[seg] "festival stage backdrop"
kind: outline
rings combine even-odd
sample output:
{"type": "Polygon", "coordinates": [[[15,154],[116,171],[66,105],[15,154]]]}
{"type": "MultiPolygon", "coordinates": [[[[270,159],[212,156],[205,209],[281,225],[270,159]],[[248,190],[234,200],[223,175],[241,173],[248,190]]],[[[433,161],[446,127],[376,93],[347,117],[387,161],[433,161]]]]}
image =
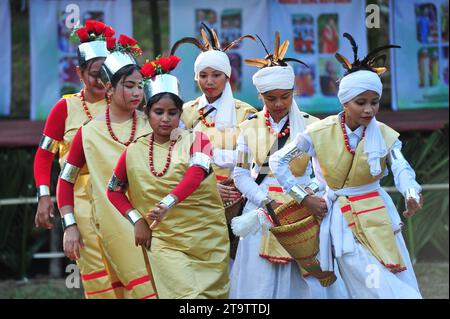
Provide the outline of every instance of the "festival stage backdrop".
{"type": "Polygon", "coordinates": [[[406,1],[392,0],[390,4],[391,12],[391,42],[399,45],[403,48],[391,50],[392,74],[392,104],[394,110],[434,108],[449,108],[449,17],[448,10],[449,6],[447,0],[422,0],[406,1]]]}
{"type": "Polygon", "coordinates": [[[353,53],[349,41],[342,36],[344,32],[350,33],[358,45],[359,56],[367,54],[367,46],[365,20],[365,1],[356,0],[340,1],[331,1],[311,3],[313,1],[277,0],[271,0],[270,14],[271,20],[270,36],[272,41],[276,31],[281,31],[282,40],[287,39],[291,42],[286,56],[299,59],[307,64],[309,68],[303,66],[298,63],[290,63],[294,68],[296,76],[296,101],[302,110],[310,113],[319,112],[336,112],[342,109],[337,97],[338,85],[337,81],[343,74],[343,68],[334,56],[336,50],[353,62],[353,53]],[[311,4],[302,4],[310,1],[311,4]]]}
{"type": "Polygon", "coordinates": [[[0,1],[0,37],[1,41],[0,60],[0,85],[1,89],[0,92],[0,115],[7,115],[10,113],[11,93],[11,85],[12,81],[11,74],[11,49],[11,18],[10,14],[9,1],[0,1]]]}
{"type": "MultiPolygon", "coordinates": [[[[252,0],[241,1],[237,0],[221,1],[197,0],[193,1],[171,0],[169,9],[170,15],[170,41],[171,45],[182,37],[195,37],[200,38],[200,23],[204,22],[210,27],[215,29],[223,45],[241,36],[248,34],[258,34],[268,44],[269,25],[268,6],[268,1],[252,0]]],[[[263,47],[258,43],[251,40],[243,40],[238,46],[227,51],[231,61],[232,69],[231,84],[236,98],[243,100],[257,107],[262,103],[257,98],[256,90],[252,83],[251,78],[256,70],[243,62],[245,58],[261,57],[265,55],[263,47]]],[[[174,73],[180,80],[182,98],[187,101],[202,95],[194,79],[194,62],[200,50],[192,44],[184,44],[177,49],[176,54],[182,59],[174,73]]]]}
{"type": "Polygon", "coordinates": [[[98,0],[93,1],[83,0],[56,1],[34,0],[29,2],[30,8],[30,36],[31,58],[31,119],[45,119],[52,107],[62,95],[77,92],[82,85],[76,74],[77,56],[77,45],[69,41],[72,26],[79,20],[82,25],[86,19],[93,19],[102,21],[115,29],[117,38],[122,33],[132,36],[132,21],[131,0],[98,0]]]}
{"type": "MultiPolygon", "coordinates": [[[[268,0],[264,1],[253,0],[249,1],[232,0],[217,2],[202,0],[185,1],[181,0],[170,0],[170,38],[171,44],[182,37],[191,36],[199,37],[199,22],[203,21],[216,30],[222,42],[226,43],[244,34],[258,34],[272,53],[273,49],[275,31],[280,31],[282,41],[289,40],[290,46],[286,56],[303,60],[310,68],[303,67],[296,63],[292,63],[296,76],[297,101],[303,110],[310,112],[335,112],[341,108],[336,97],[337,87],[336,80],[340,77],[342,68],[333,56],[337,50],[349,58],[353,56],[350,44],[342,39],[342,32],[350,32],[358,43],[361,54],[366,53],[366,27],[354,28],[355,25],[365,26],[365,1],[350,0],[345,3],[303,4],[299,1],[268,0]]],[[[247,66],[243,60],[247,58],[263,58],[266,54],[261,44],[252,41],[244,40],[238,48],[229,51],[233,72],[231,81],[236,98],[241,99],[258,108],[262,108],[262,102],[258,99],[256,89],[252,83],[252,76],[258,68],[247,66]]],[[[176,51],[182,60],[174,74],[180,77],[182,97],[187,101],[201,95],[194,81],[193,64],[199,51],[195,46],[186,44],[176,51]]]]}

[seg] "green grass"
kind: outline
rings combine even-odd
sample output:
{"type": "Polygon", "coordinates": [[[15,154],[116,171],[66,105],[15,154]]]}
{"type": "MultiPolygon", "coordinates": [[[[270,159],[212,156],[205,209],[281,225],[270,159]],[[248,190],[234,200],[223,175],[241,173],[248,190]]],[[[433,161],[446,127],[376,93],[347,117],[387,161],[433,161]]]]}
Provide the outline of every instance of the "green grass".
{"type": "MultiPolygon", "coordinates": [[[[42,278],[31,280],[25,283],[20,283],[14,280],[0,281],[0,299],[82,299],[84,298],[82,289],[70,289],[66,288],[64,279],[50,279],[42,278]]],[[[417,263],[414,268],[419,282],[419,286],[423,296],[426,299],[449,299],[449,263],[417,263]]]]}

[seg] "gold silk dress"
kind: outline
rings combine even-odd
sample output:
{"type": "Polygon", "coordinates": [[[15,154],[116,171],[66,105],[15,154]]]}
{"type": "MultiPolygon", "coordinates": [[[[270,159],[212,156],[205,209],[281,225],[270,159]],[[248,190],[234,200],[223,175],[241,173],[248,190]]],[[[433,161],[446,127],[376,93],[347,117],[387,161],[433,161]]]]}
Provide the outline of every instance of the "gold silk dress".
{"type": "MultiPolygon", "coordinates": [[[[104,119],[94,119],[82,128],[83,147],[87,165],[90,173],[92,194],[94,223],[110,274],[114,281],[113,285],[116,291],[122,293],[124,298],[151,298],[155,295],[145,263],[141,248],[135,246],[133,226],[117,212],[116,208],[111,204],[106,195],[108,183],[114,168],[120,156],[126,147],[122,144],[114,141],[109,132],[104,119]]],[[[112,130],[120,141],[127,141],[131,134],[132,118],[122,123],[111,123],[112,130]]],[[[152,131],[146,117],[141,113],[137,114],[136,136],[147,134],[152,131]]]]}
{"type": "MultiPolygon", "coordinates": [[[[229,242],[225,217],[221,199],[216,187],[215,173],[211,173],[202,182],[199,187],[188,198],[169,209],[165,217],[156,227],[152,233],[151,247],[148,253],[159,298],[227,298],[229,289],[229,276],[228,272],[229,258],[229,242]]],[[[128,192],[129,198],[134,207],[144,216],[183,179],[185,173],[189,166],[190,154],[190,148],[194,140],[195,134],[188,131],[183,131],[174,146],[170,165],[166,173],[161,177],[154,176],[150,170],[149,161],[149,140],[145,137],[141,137],[127,149],[126,160],[128,181],[129,185],[128,192]]],[[[165,167],[170,142],[160,145],[154,142],[153,151],[154,168],[158,173],[165,167]]]]}

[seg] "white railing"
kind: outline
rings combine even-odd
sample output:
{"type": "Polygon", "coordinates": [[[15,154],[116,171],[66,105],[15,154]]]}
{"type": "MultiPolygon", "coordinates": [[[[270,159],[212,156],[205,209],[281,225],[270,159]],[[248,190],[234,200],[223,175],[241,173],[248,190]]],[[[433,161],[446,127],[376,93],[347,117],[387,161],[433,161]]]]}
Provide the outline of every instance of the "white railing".
{"type": "MultiPolygon", "coordinates": [[[[18,205],[29,204],[37,204],[38,202],[37,197],[25,197],[21,198],[17,198],[1,199],[0,202],[0,206],[18,205]]],[[[44,253],[39,253],[33,254],[33,259],[44,259],[61,258],[65,257],[64,252],[48,252],[44,253]]],[[[439,184],[425,184],[421,185],[423,191],[438,190],[449,190],[449,183],[441,183],[439,184]]],[[[399,191],[393,186],[389,187],[383,187],[387,192],[394,193],[399,191]]],[[[56,201],[55,197],[51,197],[52,201],[56,201]]]]}

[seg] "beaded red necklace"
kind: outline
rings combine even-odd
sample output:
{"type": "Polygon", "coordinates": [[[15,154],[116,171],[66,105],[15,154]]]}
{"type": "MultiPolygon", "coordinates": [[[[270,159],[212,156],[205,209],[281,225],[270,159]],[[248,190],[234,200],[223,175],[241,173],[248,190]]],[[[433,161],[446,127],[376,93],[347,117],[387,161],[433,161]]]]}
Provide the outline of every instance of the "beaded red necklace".
{"type": "Polygon", "coordinates": [[[170,165],[171,160],[171,156],[173,148],[176,142],[176,140],[172,140],[170,143],[168,155],[166,161],[166,163],[162,171],[158,173],[154,168],[153,155],[154,134],[152,132],[150,136],[149,151],[149,164],[151,172],[154,176],[159,177],[163,176],[167,171],[170,165]]]}
{"type": "Polygon", "coordinates": [[[273,135],[277,136],[279,138],[283,137],[281,136],[286,136],[290,131],[290,125],[288,125],[286,129],[281,132],[278,133],[274,131],[270,124],[269,113],[269,112],[267,109],[264,114],[265,119],[265,123],[268,128],[270,133],[273,135]]]}
{"type": "Polygon", "coordinates": [[[130,137],[127,142],[121,142],[116,136],[113,131],[111,126],[110,115],[110,104],[108,100],[107,102],[106,115],[106,122],[108,129],[109,132],[112,138],[117,142],[126,146],[128,146],[134,139],[136,130],[137,120],[136,111],[133,111],[133,120],[131,132],[130,137]]]}
{"type": "Polygon", "coordinates": [[[80,99],[82,103],[83,108],[86,115],[89,119],[90,121],[93,118],[89,110],[85,101],[84,95],[85,93],[85,89],[82,89],[80,92],[80,99]]]}
{"type": "Polygon", "coordinates": [[[210,123],[206,121],[206,119],[204,115],[204,108],[203,108],[199,110],[200,118],[202,123],[207,127],[215,127],[215,122],[210,122],[210,123]]]}
{"type": "MultiPolygon", "coordinates": [[[[349,142],[347,134],[345,127],[345,114],[346,113],[342,112],[341,117],[341,128],[344,136],[344,140],[347,151],[351,153],[353,155],[355,155],[355,150],[352,150],[349,144],[349,142]]],[[[366,128],[364,128],[361,140],[365,137],[365,132],[366,128]]]]}

